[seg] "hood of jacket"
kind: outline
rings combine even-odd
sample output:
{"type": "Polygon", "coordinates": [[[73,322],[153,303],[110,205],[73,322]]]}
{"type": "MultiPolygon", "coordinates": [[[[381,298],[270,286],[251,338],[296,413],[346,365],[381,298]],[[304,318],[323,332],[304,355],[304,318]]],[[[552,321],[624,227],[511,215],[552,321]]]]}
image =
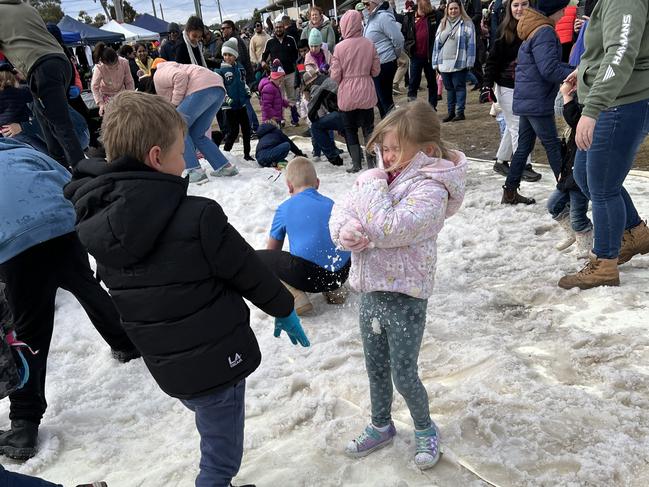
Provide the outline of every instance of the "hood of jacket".
{"type": "Polygon", "coordinates": [[[371,13],[368,14],[368,19],[371,20],[381,15],[389,15],[392,19],[392,20],[396,21],[393,10],[391,8],[389,2],[385,1],[380,5],[371,13]]]}
{"type": "Polygon", "coordinates": [[[341,32],[344,39],[346,39],[362,37],[363,33],[363,22],[362,14],[355,10],[350,10],[344,14],[340,22],[341,32]]]}
{"type": "Polygon", "coordinates": [[[157,240],[186,196],[188,181],[181,177],[160,173],[129,157],[123,157],[109,163],[102,159],[88,159],[80,162],[75,169],[72,180],[65,188],[65,195],[74,205],[77,217],[77,232],[82,243],[97,260],[110,267],[124,268],[144,259],[154,248],[157,240]]]}
{"type": "Polygon", "coordinates": [[[257,135],[259,139],[276,130],[276,128],[273,124],[267,123],[261,123],[257,131],[257,135]]]}
{"type": "Polygon", "coordinates": [[[458,151],[454,151],[456,161],[452,161],[441,158],[430,157],[420,151],[408,166],[392,183],[395,184],[411,179],[415,179],[424,178],[431,179],[443,185],[446,189],[449,195],[446,213],[447,218],[456,213],[460,207],[464,197],[465,191],[465,183],[468,166],[467,160],[465,155],[458,151]]]}
{"type": "Polygon", "coordinates": [[[531,37],[535,31],[544,26],[549,26],[554,28],[554,23],[552,20],[533,8],[527,8],[523,16],[518,22],[517,31],[519,38],[524,41],[531,37]]]}

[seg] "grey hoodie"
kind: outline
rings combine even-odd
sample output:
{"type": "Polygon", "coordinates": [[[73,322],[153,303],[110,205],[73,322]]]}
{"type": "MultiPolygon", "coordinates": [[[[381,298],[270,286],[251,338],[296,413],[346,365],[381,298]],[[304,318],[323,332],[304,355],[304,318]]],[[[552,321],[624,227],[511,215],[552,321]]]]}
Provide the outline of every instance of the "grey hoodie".
{"type": "Polygon", "coordinates": [[[60,55],[63,59],[67,59],[56,39],[48,32],[44,22],[37,11],[30,5],[19,0],[0,0],[0,40],[2,51],[15,68],[28,78],[33,67],[45,56],[60,55]]]}

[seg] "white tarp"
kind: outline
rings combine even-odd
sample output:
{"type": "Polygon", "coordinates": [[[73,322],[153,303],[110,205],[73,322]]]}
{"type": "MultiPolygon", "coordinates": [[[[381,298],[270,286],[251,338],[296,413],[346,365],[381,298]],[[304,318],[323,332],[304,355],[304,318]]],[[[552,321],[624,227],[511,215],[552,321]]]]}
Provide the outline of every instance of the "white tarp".
{"type": "Polygon", "coordinates": [[[114,20],[112,20],[100,28],[103,30],[123,34],[127,42],[142,40],[150,40],[152,41],[160,39],[160,34],[126,23],[119,23],[114,20]]]}

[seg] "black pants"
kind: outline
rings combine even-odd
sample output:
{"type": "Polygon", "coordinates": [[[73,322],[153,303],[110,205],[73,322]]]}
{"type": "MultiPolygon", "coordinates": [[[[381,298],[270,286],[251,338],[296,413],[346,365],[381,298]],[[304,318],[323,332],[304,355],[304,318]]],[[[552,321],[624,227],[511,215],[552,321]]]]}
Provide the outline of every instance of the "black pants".
{"type": "Polygon", "coordinates": [[[378,107],[381,118],[384,118],[387,113],[394,107],[393,92],[393,84],[397,69],[397,61],[395,60],[381,65],[381,70],[378,76],[373,78],[378,99],[378,107]]]}
{"type": "Polygon", "coordinates": [[[62,57],[54,57],[45,60],[36,66],[30,74],[29,85],[34,98],[34,110],[40,124],[50,156],[66,167],[74,167],[80,160],[84,159],[84,153],[74,130],[73,124],[68,111],[67,93],[73,74],[72,66],[68,60],[62,57]]]}
{"type": "Polygon", "coordinates": [[[341,287],[347,279],[351,265],[351,260],[343,267],[337,271],[333,272],[327,270],[311,262],[281,250],[257,250],[257,254],[262,260],[280,280],[301,291],[313,293],[333,291],[341,287]]]}
{"type": "Polygon", "coordinates": [[[15,328],[18,338],[40,352],[35,355],[25,353],[30,369],[29,379],[24,387],[10,395],[10,420],[21,419],[39,423],[46,409],[45,384],[47,359],[53,330],[56,291],[59,287],[71,292],[81,304],[95,327],[105,341],[115,350],[131,350],[134,346],[121,326],[120,317],[111,299],[95,278],[89,264],[87,254],[74,232],[31,247],[8,261],[0,265],[0,279],[5,285],[4,293],[7,304],[13,316],[15,328]]]}
{"type": "Polygon", "coordinates": [[[346,112],[341,111],[342,119],[345,131],[345,135],[348,146],[360,145],[358,130],[362,129],[365,142],[366,144],[374,128],[374,108],[370,109],[359,109],[346,112]]]}
{"type": "Polygon", "coordinates": [[[239,127],[241,127],[244,149],[244,155],[249,157],[251,149],[251,133],[250,124],[246,107],[238,109],[232,109],[224,110],[225,118],[227,126],[227,133],[225,138],[224,149],[226,151],[230,151],[238,137],[239,133],[239,127]]]}

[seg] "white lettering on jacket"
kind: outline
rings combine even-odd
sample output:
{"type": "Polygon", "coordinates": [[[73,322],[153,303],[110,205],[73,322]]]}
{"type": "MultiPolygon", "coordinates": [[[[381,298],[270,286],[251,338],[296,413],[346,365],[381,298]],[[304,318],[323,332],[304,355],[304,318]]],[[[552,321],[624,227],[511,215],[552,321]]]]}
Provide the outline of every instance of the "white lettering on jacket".
{"type": "Polygon", "coordinates": [[[628,14],[623,16],[622,21],[622,26],[620,34],[620,44],[613,59],[612,64],[616,65],[620,65],[625,54],[628,48],[629,38],[631,31],[632,15],[628,14]]]}

